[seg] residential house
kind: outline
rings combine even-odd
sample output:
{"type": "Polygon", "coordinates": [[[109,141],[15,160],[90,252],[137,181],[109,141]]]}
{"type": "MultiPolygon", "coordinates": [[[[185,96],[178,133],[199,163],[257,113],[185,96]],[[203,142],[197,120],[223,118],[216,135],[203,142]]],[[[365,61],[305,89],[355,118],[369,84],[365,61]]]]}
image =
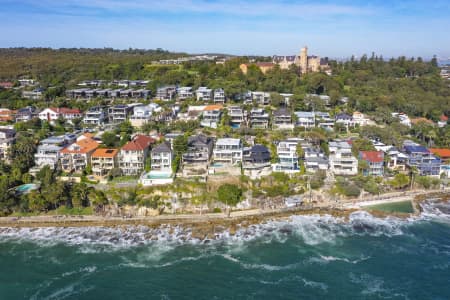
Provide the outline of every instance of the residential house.
{"type": "Polygon", "coordinates": [[[330,105],[331,98],[327,95],[309,94],[308,93],[305,97],[305,102],[310,104],[314,105],[314,101],[319,101],[324,105],[326,106],[330,105]]]}
{"type": "Polygon", "coordinates": [[[315,127],[315,114],[314,112],[300,111],[296,111],[298,112],[294,112],[294,114],[296,117],[296,126],[301,127],[307,128],[311,128],[315,127]]]}
{"type": "Polygon", "coordinates": [[[408,115],[404,113],[397,113],[395,112],[391,114],[393,118],[398,118],[400,122],[400,124],[402,124],[406,126],[411,127],[411,121],[408,115]]]}
{"type": "Polygon", "coordinates": [[[0,111],[0,122],[13,122],[15,119],[15,115],[16,111],[8,109],[1,108],[0,111]]]}
{"type": "Polygon", "coordinates": [[[299,158],[297,152],[297,147],[301,139],[288,139],[278,143],[276,148],[277,152],[278,162],[273,164],[272,165],[272,170],[277,172],[294,173],[300,171],[299,164],[299,158]]]}
{"type": "Polygon", "coordinates": [[[306,146],[302,146],[302,147],[304,151],[304,164],[306,172],[310,172],[313,173],[319,170],[327,170],[329,165],[329,163],[328,159],[322,151],[309,145],[304,145],[306,146]]]}
{"type": "Polygon", "coordinates": [[[194,97],[194,93],[192,87],[180,87],[176,89],[178,90],[177,91],[178,99],[180,100],[184,100],[189,99],[194,97]]]}
{"type": "Polygon", "coordinates": [[[83,116],[82,112],[81,111],[77,109],[63,108],[46,108],[38,114],[39,119],[53,123],[57,120],[60,119],[71,122],[73,120],[77,118],[82,118],[83,116]]]}
{"type": "Polygon", "coordinates": [[[229,138],[219,138],[216,143],[213,152],[213,159],[215,163],[237,164],[238,162],[242,162],[243,154],[243,147],[241,139],[229,138]]]}
{"type": "Polygon", "coordinates": [[[44,90],[43,88],[37,88],[31,91],[22,91],[22,97],[27,99],[34,100],[39,100],[43,98],[43,94],[44,90]]]}
{"type": "Polygon", "coordinates": [[[158,104],[152,103],[148,105],[137,105],[133,107],[133,114],[129,117],[130,122],[133,127],[140,127],[145,124],[149,122],[154,111],[155,112],[159,112],[162,110],[160,106],[158,104]]]}
{"type": "Polygon", "coordinates": [[[93,125],[98,126],[102,125],[105,121],[106,119],[106,115],[105,108],[104,108],[100,106],[95,106],[90,108],[86,111],[83,119],[83,123],[87,125],[93,125]]]}
{"type": "Polygon", "coordinates": [[[55,169],[61,156],[61,150],[66,146],[75,142],[76,142],[76,136],[68,134],[70,135],[56,136],[52,136],[40,141],[34,156],[34,160],[35,166],[39,169],[47,165],[52,169],[55,169]]]}
{"type": "Polygon", "coordinates": [[[408,161],[407,163],[410,168],[416,168],[420,176],[439,176],[440,172],[441,164],[441,159],[433,155],[433,153],[425,147],[417,144],[408,144],[403,146],[404,151],[408,156],[408,161]]]}
{"type": "Polygon", "coordinates": [[[113,169],[118,168],[118,156],[119,150],[117,149],[101,148],[97,148],[93,153],[91,157],[91,165],[93,174],[98,177],[102,177],[108,175],[113,169]]]}
{"type": "Polygon", "coordinates": [[[275,129],[281,129],[281,130],[285,129],[289,129],[293,130],[294,126],[291,113],[288,109],[284,108],[277,109],[279,110],[274,111],[273,116],[272,128],[275,129]]]}
{"type": "Polygon", "coordinates": [[[225,93],[223,89],[219,88],[214,90],[213,99],[214,99],[214,103],[224,104],[226,100],[225,95],[225,93]]]}
{"type": "Polygon", "coordinates": [[[10,162],[10,153],[11,147],[15,141],[15,138],[16,132],[14,129],[10,128],[0,128],[0,160],[6,162],[10,162]]]}
{"type": "Polygon", "coordinates": [[[347,141],[337,140],[329,142],[329,150],[330,154],[329,157],[329,161],[330,171],[335,175],[342,175],[346,176],[357,175],[358,171],[358,160],[353,156],[352,151],[352,147],[347,141]]]}
{"type": "Polygon", "coordinates": [[[348,130],[349,127],[354,127],[355,123],[352,116],[349,115],[345,113],[340,113],[335,115],[335,121],[337,124],[341,124],[348,130]]]}
{"type": "Polygon", "coordinates": [[[200,124],[203,127],[217,128],[220,123],[222,112],[221,113],[222,106],[215,105],[211,105],[205,107],[202,114],[202,118],[200,124]]]}
{"type": "Polygon", "coordinates": [[[367,118],[363,113],[356,111],[355,111],[352,116],[352,117],[354,124],[361,126],[373,125],[374,123],[374,122],[367,118]]]}
{"type": "Polygon", "coordinates": [[[213,90],[206,87],[199,87],[196,91],[197,102],[198,101],[203,101],[207,102],[211,101],[213,97],[213,90]]]}
{"type": "Polygon", "coordinates": [[[317,127],[322,128],[328,131],[332,131],[334,130],[335,120],[331,118],[329,113],[327,112],[316,111],[315,114],[315,118],[317,123],[317,127]]]}
{"type": "Polygon", "coordinates": [[[90,162],[92,153],[98,148],[99,144],[98,142],[90,138],[84,138],[66,147],[60,151],[60,157],[62,170],[65,172],[70,172],[81,173],[87,166],[90,162]]]}
{"type": "Polygon", "coordinates": [[[129,114],[131,113],[132,107],[122,104],[117,104],[119,105],[110,106],[108,109],[108,117],[109,123],[114,124],[118,124],[124,122],[128,119],[129,114]]]}
{"type": "Polygon", "coordinates": [[[252,95],[252,102],[258,105],[269,105],[271,100],[270,93],[266,92],[265,92],[256,91],[251,93],[252,95]]]}
{"type": "Polygon", "coordinates": [[[407,155],[401,152],[396,148],[395,147],[391,147],[390,149],[385,152],[388,158],[387,163],[387,167],[392,170],[394,170],[405,171],[408,159],[407,155]]]}
{"type": "Polygon", "coordinates": [[[168,184],[173,183],[172,165],[173,153],[170,144],[167,142],[163,142],[152,149],[151,154],[151,171],[142,175],[139,181],[145,186],[157,185],[168,184]]]}
{"type": "Polygon", "coordinates": [[[360,151],[359,154],[359,159],[366,162],[367,163],[367,167],[362,170],[364,176],[383,176],[384,172],[384,152],[380,151],[360,151]]]}
{"type": "Polygon", "coordinates": [[[35,107],[30,106],[26,106],[28,107],[21,108],[17,110],[15,117],[16,122],[25,122],[29,121],[34,117],[35,117],[37,112],[35,107]]]}
{"type": "Polygon", "coordinates": [[[264,109],[260,108],[253,108],[250,112],[250,116],[249,120],[250,126],[253,129],[267,129],[269,126],[269,122],[270,118],[269,115],[264,109]]]}
{"type": "Polygon", "coordinates": [[[441,128],[447,126],[449,118],[447,118],[449,117],[445,115],[441,115],[439,120],[438,123],[438,127],[441,128]]]}
{"type": "Polygon", "coordinates": [[[172,157],[173,153],[172,152],[170,143],[166,142],[163,142],[155,147],[151,150],[151,168],[152,170],[161,171],[170,171],[171,173],[172,167],[172,157]]]}
{"type": "Polygon", "coordinates": [[[119,166],[122,171],[122,175],[138,175],[143,172],[150,147],[155,141],[154,139],[148,136],[142,135],[137,135],[132,138],[132,140],[126,144],[120,149],[119,156],[119,166]]]}
{"type": "Polygon", "coordinates": [[[182,167],[183,176],[187,177],[194,176],[206,176],[208,168],[208,164],[213,152],[213,138],[200,134],[201,135],[191,136],[188,139],[188,147],[186,152],[182,155],[182,159],[183,169],[182,167]]]}
{"type": "Polygon", "coordinates": [[[257,144],[251,147],[245,147],[243,150],[243,166],[244,174],[253,178],[259,178],[263,176],[269,175],[271,171],[271,155],[269,149],[263,145],[257,144]]]}
{"type": "Polygon", "coordinates": [[[188,139],[188,146],[187,151],[183,154],[182,159],[183,164],[204,164],[208,163],[213,151],[213,138],[200,134],[201,135],[191,136],[188,139]]]}
{"type": "Polygon", "coordinates": [[[240,106],[232,106],[228,107],[228,115],[230,118],[230,124],[232,128],[240,128],[245,122],[247,116],[247,112],[243,110],[240,106]]]}
{"type": "Polygon", "coordinates": [[[156,99],[163,101],[170,101],[174,99],[176,95],[176,90],[177,92],[176,86],[170,85],[172,86],[165,86],[157,88],[156,99]]]}
{"type": "Polygon", "coordinates": [[[280,95],[283,99],[283,103],[282,104],[286,105],[284,106],[288,106],[290,105],[290,101],[293,96],[293,94],[289,93],[280,93],[280,95]]]}
{"type": "Polygon", "coordinates": [[[450,149],[448,148],[429,148],[428,150],[433,154],[441,159],[443,164],[447,164],[450,165],[450,149]]]}

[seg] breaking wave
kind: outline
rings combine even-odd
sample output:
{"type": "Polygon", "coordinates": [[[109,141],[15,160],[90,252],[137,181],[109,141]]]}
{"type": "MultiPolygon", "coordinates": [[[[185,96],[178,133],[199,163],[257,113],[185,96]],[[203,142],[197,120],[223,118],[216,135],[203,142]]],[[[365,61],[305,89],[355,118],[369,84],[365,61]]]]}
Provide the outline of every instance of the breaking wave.
{"type": "MultiPolygon", "coordinates": [[[[151,228],[144,226],[129,226],[112,228],[106,227],[81,227],[15,228],[0,228],[0,241],[27,242],[33,242],[43,246],[52,246],[63,243],[72,246],[78,246],[80,252],[86,253],[118,250],[135,246],[149,246],[158,245],[158,250],[152,251],[152,255],[161,255],[180,245],[232,245],[233,251],[246,248],[249,241],[258,241],[264,243],[276,242],[283,243],[289,238],[293,237],[298,239],[306,245],[334,244],[341,238],[353,236],[393,237],[407,233],[409,225],[415,222],[434,220],[445,222],[450,222],[450,204],[427,202],[422,204],[423,212],[420,216],[406,219],[400,219],[395,217],[377,218],[364,211],[358,211],[351,214],[348,219],[338,218],[328,215],[312,215],[292,216],[285,220],[275,220],[256,225],[240,228],[233,234],[226,230],[215,234],[215,238],[203,240],[193,237],[191,228],[184,228],[180,226],[163,225],[158,228],[151,228]]],[[[332,260],[335,258],[323,256],[322,260],[332,260]]]]}

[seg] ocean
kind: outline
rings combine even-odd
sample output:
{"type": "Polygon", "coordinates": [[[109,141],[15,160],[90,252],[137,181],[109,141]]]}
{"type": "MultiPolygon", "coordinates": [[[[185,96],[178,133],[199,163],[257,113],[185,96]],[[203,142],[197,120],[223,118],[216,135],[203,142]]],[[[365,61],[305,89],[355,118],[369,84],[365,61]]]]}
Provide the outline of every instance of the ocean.
{"type": "Polygon", "coordinates": [[[421,216],[402,219],[391,217],[379,219],[363,211],[353,213],[348,220],[326,216],[294,216],[285,221],[274,221],[241,229],[233,236],[225,233],[212,240],[201,241],[190,238],[186,231],[167,227],[158,229],[158,240],[146,240],[149,229],[144,227],[116,228],[86,228],[0,229],[0,299],[450,299],[450,205],[425,204],[425,211],[421,216]]]}

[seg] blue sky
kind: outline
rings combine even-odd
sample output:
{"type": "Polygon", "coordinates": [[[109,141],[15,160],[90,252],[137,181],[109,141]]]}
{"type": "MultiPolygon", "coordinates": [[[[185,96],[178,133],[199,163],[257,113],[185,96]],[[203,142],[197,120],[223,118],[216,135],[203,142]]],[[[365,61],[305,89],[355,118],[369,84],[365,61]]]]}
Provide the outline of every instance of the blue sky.
{"type": "Polygon", "coordinates": [[[0,23],[3,30],[0,36],[0,47],[38,46],[58,48],[65,47],[162,48],[173,51],[183,51],[193,53],[215,52],[235,54],[253,54],[264,55],[297,53],[302,46],[308,45],[310,52],[321,56],[340,57],[359,56],[373,51],[386,57],[403,55],[428,58],[435,54],[443,58],[450,58],[450,0],[414,0],[410,1],[384,0],[329,1],[325,0],[308,1],[230,0],[129,0],[0,0],[0,23]]]}

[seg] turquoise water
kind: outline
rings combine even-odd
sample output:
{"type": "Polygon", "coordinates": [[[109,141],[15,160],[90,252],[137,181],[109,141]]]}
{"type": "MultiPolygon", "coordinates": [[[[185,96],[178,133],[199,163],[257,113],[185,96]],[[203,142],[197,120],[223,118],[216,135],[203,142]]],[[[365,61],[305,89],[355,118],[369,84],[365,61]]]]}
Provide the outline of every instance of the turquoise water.
{"type": "Polygon", "coordinates": [[[414,211],[411,201],[403,201],[401,202],[397,202],[391,203],[381,204],[370,206],[367,207],[368,210],[375,210],[389,212],[411,213],[415,212],[414,211]]]}
{"type": "Polygon", "coordinates": [[[17,191],[21,193],[27,192],[33,189],[36,189],[37,187],[37,185],[35,184],[24,184],[19,186],[16,188],[16,192],[17,191]]]}
{"type": "Polygon", "coordinates": [[[234,238],[224,234],[213,241],[200,241],[189,239],[189,230],[164,228],[154,231],[139,226],[125,230],[100,228],[81,229],[77,228],[43,229],[31,230],[0,229],[0,299],[7,299],[450,299],[450,206],[430,206],[424,215],[414,220],[402,220],[394,218],[377,219],[364,212],[353,213],[349,222],[327,216],[298,216],[286,221],[272,222],[242,230],[234,238]],[[148,235],[158,235],[158,241],[148,241],[148,235]]]}
{"type": "Polygon", "coordinates": [[[152,179],[166,179],[171,178],[171,174],[167,173],[167,174],[164,173],[154,174],[151,173],[147,175],[147,178],[152,179]]]}

